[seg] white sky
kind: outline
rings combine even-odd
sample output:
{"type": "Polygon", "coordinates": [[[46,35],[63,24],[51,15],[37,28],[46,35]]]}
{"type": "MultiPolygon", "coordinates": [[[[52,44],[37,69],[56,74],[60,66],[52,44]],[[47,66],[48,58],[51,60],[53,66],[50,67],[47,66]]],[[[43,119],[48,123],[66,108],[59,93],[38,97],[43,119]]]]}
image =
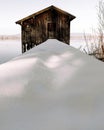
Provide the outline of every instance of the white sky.
{"type": "Polygon", "coordinates": [[[97,24],[97,11],[96,6],[98,5],[98,1],[100,0],[0,0],[0,34],[17,34],[21,32],[21,30],[20,26],[15,24],[16,21],[20,20],[20,19],[25,17],[34,13],[51,5],[54,5],[76,16],[76,19],[73,20],[71,24],[71,33],[76,32],[81,32],[79,33],[87,32],[91,31],[92,26],[93,27],[95,28],[97,24]]]}

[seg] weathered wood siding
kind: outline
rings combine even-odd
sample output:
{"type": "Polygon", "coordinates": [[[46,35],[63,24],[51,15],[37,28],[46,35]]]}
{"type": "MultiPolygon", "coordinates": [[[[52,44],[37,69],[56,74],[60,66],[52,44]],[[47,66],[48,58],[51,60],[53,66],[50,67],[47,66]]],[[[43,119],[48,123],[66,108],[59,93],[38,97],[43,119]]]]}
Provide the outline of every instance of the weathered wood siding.
{"type": "Polygon", "coordinates": [[[24,52],[35,46],[40,44],[46,40],[50,38],[53,39],[51,38],[57,39],[67,44],[69,44],[70,36],[70,25],[69,16],[63,14],[56,11],[52,9],[49,10],[44,12],[38,15],[28,19],[28,20],[23,21],[22,26],[22,52],[24,52]]]}

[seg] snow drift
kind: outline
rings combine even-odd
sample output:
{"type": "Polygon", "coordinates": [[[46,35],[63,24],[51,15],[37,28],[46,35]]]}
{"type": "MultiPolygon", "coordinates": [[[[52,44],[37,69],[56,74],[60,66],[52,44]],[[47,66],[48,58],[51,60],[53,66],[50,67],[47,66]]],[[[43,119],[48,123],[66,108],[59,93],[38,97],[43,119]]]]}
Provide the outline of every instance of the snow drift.
{"type": "Polygon", "coordinates": [[[92,57],[88,56],[73,48],[67,45],[56,40],[49,40],[34,48],[20,56],[7,63],[0,65],[0,129],[3,130],[64,130],[104,130],[104,125],[103,121],[104,119],[104,72],[104,63],[97,60],[92,57]]]}

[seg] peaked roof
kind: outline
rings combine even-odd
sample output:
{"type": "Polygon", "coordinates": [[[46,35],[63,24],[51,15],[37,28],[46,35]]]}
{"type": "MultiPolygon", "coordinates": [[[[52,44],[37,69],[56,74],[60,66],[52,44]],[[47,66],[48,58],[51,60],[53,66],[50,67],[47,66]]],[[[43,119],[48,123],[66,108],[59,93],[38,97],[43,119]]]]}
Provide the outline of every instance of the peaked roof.
{"type": "Polygon", "coordinates": [[[27,20],[32,17],[36,16],[42,13],[51,9],[53,9],[59,12],[69,16],[70,21],[74,19],[75,17],[75,16],[69,13],[58,8],[52,5],[48,7],[35,13],[33,13],[33,14],[26,17],[16,22],[16,24],[20,24],[21,25],[23,21],[27,20]]]}

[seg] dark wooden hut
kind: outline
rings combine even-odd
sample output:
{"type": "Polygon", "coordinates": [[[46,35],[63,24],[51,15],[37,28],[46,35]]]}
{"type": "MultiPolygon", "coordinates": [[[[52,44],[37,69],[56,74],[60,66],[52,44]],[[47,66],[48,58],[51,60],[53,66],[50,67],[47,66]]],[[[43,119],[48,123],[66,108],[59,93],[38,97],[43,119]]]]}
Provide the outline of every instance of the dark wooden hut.
{"type": "Polygon", "coordinates": [[[40,44],[48,39],[58,39],[58,40],[63,42],[67,44],[71,43],[70,42],[70,22],[76,17],[72,15],[52,5],[53,6],[51,6],[33,14],[20,20],[15,23],[21,25],[21,29],[22,45],[22,53],[26,51],[35,46],[40,44]]]}

